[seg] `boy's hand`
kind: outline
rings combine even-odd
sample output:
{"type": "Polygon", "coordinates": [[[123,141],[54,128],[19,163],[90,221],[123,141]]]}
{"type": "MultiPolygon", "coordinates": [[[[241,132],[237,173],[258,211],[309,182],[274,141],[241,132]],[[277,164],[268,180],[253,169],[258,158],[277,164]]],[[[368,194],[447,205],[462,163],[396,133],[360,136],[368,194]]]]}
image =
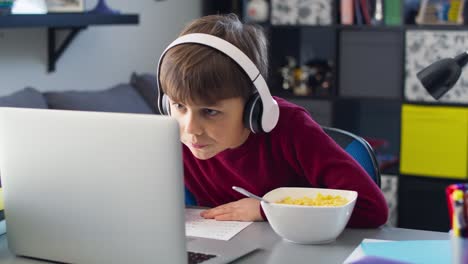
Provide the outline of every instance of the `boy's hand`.
{"type": "Polygon", "coordinates": [[[244,198],[234,202],[229,203],[201,212],[201,216],[208,219],[213,219],[223,221],[263,221],[260,211],[260,203],[258,200],[251,198],[244,198]]]}

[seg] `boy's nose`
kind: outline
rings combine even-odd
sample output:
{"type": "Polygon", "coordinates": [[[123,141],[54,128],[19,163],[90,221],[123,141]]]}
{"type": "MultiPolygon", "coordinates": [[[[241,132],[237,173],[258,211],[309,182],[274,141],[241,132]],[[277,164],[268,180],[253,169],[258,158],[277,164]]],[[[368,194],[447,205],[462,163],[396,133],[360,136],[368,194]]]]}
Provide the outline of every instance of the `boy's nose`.
{"type": "Polygon", "coordinates": [[[203,131],[202,126],[196,115],[191,114],[187,114],[185,118],[185,124],[184,128],[186,133],[196,135],[201,135],[203,131]]]}

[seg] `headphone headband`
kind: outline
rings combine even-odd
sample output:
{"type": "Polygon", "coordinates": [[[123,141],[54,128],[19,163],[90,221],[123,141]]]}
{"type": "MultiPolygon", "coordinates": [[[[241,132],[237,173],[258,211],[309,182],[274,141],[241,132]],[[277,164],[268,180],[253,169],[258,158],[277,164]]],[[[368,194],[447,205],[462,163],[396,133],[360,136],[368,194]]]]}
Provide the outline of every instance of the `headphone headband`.
{"type": "Polygon", "coordinates": [[[263,113],[261,123],[264,131],[269,132],[275,127],[279,117],[279,109],[276,101],[272,97],[265,80],[254,63],[250,59],[250,58],[234,45],[223,39],[209,34],[199,33],[191,33],[180,37],[175,40],[164,50],[159,59],[157,73],[158,95],[158,107],[161,113],[163,113],[162,98],[163,94],[159,77],[161,64],[167,51],[173,47],[181,44],[192,43],[199,44],[213,48],[223,53],[229,57],[241,67],[253,83],[259,95],[263,105],[263,113]]]}
{"type": "Polygon", "coordinates": [[[225,40],[215,36],[207,34],[199,33],[193,33],[191,34],[183,35],[172,42],[165,50],[162,54],[160,60],[161,64],[161,60],[167,51],[173,47],[181,44],[192,43],[199,44],[210,47],[220,51],[226,55],[234,60],[245,72],[249,77],[250,80],[253,81],[260,74],[258,69],[248,56],[244,54],[241,50],[229,42],[225,40]]]}

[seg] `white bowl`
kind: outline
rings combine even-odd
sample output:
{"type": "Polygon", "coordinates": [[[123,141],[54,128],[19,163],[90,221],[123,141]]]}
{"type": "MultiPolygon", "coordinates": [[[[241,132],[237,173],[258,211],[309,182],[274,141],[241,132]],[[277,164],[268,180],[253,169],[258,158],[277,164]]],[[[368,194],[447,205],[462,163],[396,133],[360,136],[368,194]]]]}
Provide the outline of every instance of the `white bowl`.
{"type": "Polygon", "coordinates": [[[301,188],[283,187],[272,190],[262,197],[271,203],[260,203],[268,220],[273,230],[284,239],[291,242],[303,244],[320,244],[332,242],[339,236],[344,229],[353,211],[357,197],[357,192],[344,190],[313,188],[301,188]],[[310,206],[298,205],[278,204],[277,202],[289,196],[294,199],[301,198],[305,196],[313,198],[319,193],[326,195],[340,195],[348,200],[347,204],[340,206],[310,206]]]}

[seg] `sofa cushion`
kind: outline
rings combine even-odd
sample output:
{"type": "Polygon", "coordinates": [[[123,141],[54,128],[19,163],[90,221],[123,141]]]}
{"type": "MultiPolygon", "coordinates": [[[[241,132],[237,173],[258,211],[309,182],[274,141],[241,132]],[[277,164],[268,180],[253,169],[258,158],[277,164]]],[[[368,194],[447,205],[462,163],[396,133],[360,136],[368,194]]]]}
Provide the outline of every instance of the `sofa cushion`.
{"type": "Polygon", "coordinates": [[[156,76],[152,74],[140,74],[132,73],[130,82],[140,94],[144,99],[149,106],[150,106],[154,113],[160,114],[159,110],[157,106],[157,91],[156,76]]]}
{"type": "Polygon", "coordinates": [[[127,84],[120,84],[108,89],[99,91],[72,91],[50,92],[43,93],[50,108],[57,109],[91,111],[112,112],[135,113],[152,113],[151,109],[144,100],[132,86],[127,84]]]}
{"type": "Polygon", "coordinates": [[[6,96],[0,97],[0,107],[13,107],[30,108],[34,108],[47,109],[48,107],[44,97],[40,92],[33,88],[28,87],[16,92],[12,94],[6,96]]]}

